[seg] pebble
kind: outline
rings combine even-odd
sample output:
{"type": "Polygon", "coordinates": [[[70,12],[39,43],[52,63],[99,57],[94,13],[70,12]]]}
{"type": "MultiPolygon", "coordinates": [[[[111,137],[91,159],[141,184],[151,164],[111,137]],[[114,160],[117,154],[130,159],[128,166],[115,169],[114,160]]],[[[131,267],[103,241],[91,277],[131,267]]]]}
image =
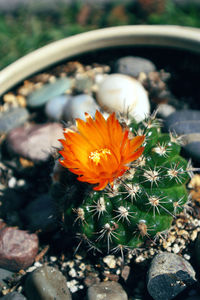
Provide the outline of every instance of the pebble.
{"type": "Polygon", "coordinates": [[[60,300],[72,300],[71,295],[67,286],[66,278],[65,278],[61,272],[54,268],[49,266],[43,266],[43,267],[36,269],[34,272],[30,273],[26,280],[25,285],[25,291],[27,296],[29,300],[55,300],[53,299],[60,300]]]}
{"type": "Polygon", "coordinates": [[[164,252],[156,255],[152,261],[148,274],[148,281],[147,286],[149,293],[154,299],[154,300],[158,300],[162,299],[169,300],[173,298],[181,292],[187,287],[195,283],[196,281],[195,272],[190,263],[180,256],[172,253],[164,252]]]}
{"type": "Polygon", "coordinates": [[[61,95],[56,97],[55,97],[51,99],[46,103],[45,108],[45,112],[48,118],[52,119],[53,120],[57,121],[61,120],[63,112],[63,109],[66,104],[69,100],[71,96],[67,95],[61,95]]]}
{"type": "Polygon", "coordinates": [[[116,259],[114,255],[107,255],[107,256],[103,258],[103,262],[110,268],[111,268],[111,269],[116,267],[116,259]]]}
{"type": "Polygon", "coordinates": [[[84,93],[85,92],[91,92],[92,87],[94,83],[93,82],[92,78],[88,77],[87,74],[79,74],[81,73],[77,74],[75,78],[75,82],[74,84],[77,91],[80,92],[84,93]]]}
{"type": "Polygon", "coordinates": [[[123,57],[117,60],[115,66],[115,71],[116,73],[120,73],[128,75],[135,77],[138,77],[140,74],[142,72],[147,74],[156,70],[156,68],[154,64],[149,60],[141,57],[129,56],[125,56],[127,57],[123,57]]]}
{"type": "Polygon", "coordinates": [[[197,160],[199,160],[200,158],[200,111],[194,110],[179,110],[181,111],[177,111],[169,116],[169,117],[165,119],[165,125],[167,129],[173,132],[175,132],[179,135],[183,135],[183,140],[184,146],[183,144],[184,149],[188,156],[197,160]]]}
{"type": "Polygon", "coordinates": [[[21,294],[17,292],[12,292],[8,294],[0,298],[0,299],[5,300],[24,300],[28,299],[21,294]]]}
{"type": "Polygon", "coordinates": [[[22,125],[28,120],[29,116],[28,110],[26,108],[16,107],[2,113],[0,113],[0,134],[7,133],[13,129],[22,125]]]}
{"type": "Polygon", "coordinates": [[[89,113],[93,118],[95,115],[96,110],[99,110],[99,106],[96,103],[93,97],[87,94],[81,94],[70,98],[70,99],[66,104],[63,110],[63,117],[64,121],[71,121],[75,119],[75,118],[79,118],[85,120],[85,112],[89,113]]]}
{"type": "Polygon", "coordinates": [[[49,194],[44,194],[42,195],[41,195],[36,199],[27,205],[27,206],[22,213],[26,222],[28,223],[27,226],[30,230],[35,231],[40,229],[43,232],[50,232],[56,229],[58,224],[57,223],[55,217],[55,207],[54,203],[49,194]]]}
{"type": "Polygon", "coordinates": [[[101,299],[106,300],[129,300],[125,291],[119,283],[112,281],[108,281],[106,282],[101,282],[93,285],[88,288],[87,294],[88,300],[97,300],[101,299]]]}
{"type": "Polygon", "coordinates": [[[176,111],[175,107],[173,107],[173,106],[166,103],[162,103],[158,105],[157,110],[158,115],[163,118],[167,118],[170,115],[176,111]]]}
{"type": "Polygon", "coordinates": [[[38,238],[36,234],[30,234],[23,230],[19,230],[14,227],[4,227],[0,232],[0,267],[7,269],[11,271],[18,271],[22,269],[26,269],[28,267],[33,263],[38,251],[38,238]]]}
{"type": "Polygon", "coordinates": [[[14,273],[8,270],[1,268],[0,269],[0,291],[2,291],[4,289],[8,288],[7,281],[8,283],[9,279],[11,279],[14,273]]]}
{"type": "Polygon", "coordinates": [[[146,90],[144,88],[141,83],[137,80],[126,75],[120,74],[111,74],[106,77],[99,85],[97,92],[97,100],[100,106],[104,109],[109,112],[123,113],[126,115],[128,111],[130,116],[135,118],[137,122],[142,121],[150,112],[150,105],[146,90]]]}
{"type": "Polygon", "coordinates": [[[70,79],[68,78],[59,78],[61,79],[57,79],[55,82],[43,85],[42,87],[37,90],[33,91],[28,97],[27,100],[27,104],[28,106],[33,108],[36,107],[36,108],[41,106],[51,99],[61,95],[65,92],[70,88],[72,83],[70,79]]]}
{"type": "Polygon", "coordinates": [[[62,125],[58,123],[47,123],[42,125],[38,124],[28,124],[28,126],[21,127],[14,129],[8,134],[7,139],[7,146],[10,151],[18,155],[33,161],[36,162],[42,161],[46,161],[55,150],[55,148],[60,148],[60,142],[57,140],[63,137],[63,132],[62,125]]]}

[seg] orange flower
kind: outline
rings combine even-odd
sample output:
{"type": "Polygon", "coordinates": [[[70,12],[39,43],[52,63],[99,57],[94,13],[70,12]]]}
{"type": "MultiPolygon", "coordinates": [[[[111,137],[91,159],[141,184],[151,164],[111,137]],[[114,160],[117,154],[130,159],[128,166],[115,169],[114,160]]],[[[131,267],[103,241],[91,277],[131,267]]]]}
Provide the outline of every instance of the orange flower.
{"type": "Polygon", "coordinates": [[[143,153],[144,147],[140,147],[144,140],[144,136],[137,136],[132,139],[128,139],[129,130],[123,130],[119,122],[116,118],[114,113],[109,116],[106,121],[100,112],[96,110],[95,121],[89,114],[85,113],[86,121],[79,119],[76,120],[76,125],[79,132],[76,132],[70,129],[65,129],[64,133],[65,139],[60,140],[64,148],[59,152],[62,156],[60,163],[74,173],[78,175],[78,180],[92,184],[98,184],[93,190],[103,190],[109,182],[113,186],[113,181],[124,173],[129,168],[127,165],[138,158],[143,153]]]}

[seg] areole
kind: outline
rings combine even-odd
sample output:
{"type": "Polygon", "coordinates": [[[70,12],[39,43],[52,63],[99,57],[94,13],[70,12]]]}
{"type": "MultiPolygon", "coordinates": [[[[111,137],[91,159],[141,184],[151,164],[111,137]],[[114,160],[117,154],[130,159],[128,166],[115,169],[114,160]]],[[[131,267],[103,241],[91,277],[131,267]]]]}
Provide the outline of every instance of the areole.
{"type": "Polygon", "coordinates": [[[63,60],[72,57],[99,49],[104,49],[112,47],[133,45],[148,46],[159,46],[187,50],[196,53],[200,53],[200,30],[195,28],[191,28],[169,25],[131,25],[127,26],[122,26],[100,29],[80,34],[57,41],[32,52],[13,63],[0,72],[0,96],[26,78],[37,72],[63,60]]]}

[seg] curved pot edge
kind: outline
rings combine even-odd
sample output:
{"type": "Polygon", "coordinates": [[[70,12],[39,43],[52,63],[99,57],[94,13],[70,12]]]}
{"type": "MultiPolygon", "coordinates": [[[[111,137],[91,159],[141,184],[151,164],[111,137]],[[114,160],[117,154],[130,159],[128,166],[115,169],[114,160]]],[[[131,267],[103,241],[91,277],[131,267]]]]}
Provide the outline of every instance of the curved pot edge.
{"type": "Polygon", "coordinates": [[[84,33],[78,34],[74,36],[65,38],[61,40],[51,43],[28,54],[10,65],[0,72],[0,96],[21,81],[44,68],[70,57],[88,52],[98,49],[100,49],[124,45],[149,45],[170,47],[193,51],[194,52],[200,53],[200,30],[196,28],[192,28],[170,25],[129,25],[127,26],[120,26],[94,30],[84,33]]]}

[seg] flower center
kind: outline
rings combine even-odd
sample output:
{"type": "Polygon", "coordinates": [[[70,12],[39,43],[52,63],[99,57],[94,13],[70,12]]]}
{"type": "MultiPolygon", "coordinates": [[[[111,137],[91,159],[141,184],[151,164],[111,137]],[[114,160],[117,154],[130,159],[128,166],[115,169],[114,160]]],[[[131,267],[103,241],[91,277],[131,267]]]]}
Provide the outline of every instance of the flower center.
{"type": "Polygon", "coordinates": [[[107,148],[102,148],[104,149],[96,150],[90,153],[89,158],[91,160],[96,164],[98,164],[102,158],[106,158],[107,160],[107,156],[108,154],[111,155],[111,151],[107,148]]]}

